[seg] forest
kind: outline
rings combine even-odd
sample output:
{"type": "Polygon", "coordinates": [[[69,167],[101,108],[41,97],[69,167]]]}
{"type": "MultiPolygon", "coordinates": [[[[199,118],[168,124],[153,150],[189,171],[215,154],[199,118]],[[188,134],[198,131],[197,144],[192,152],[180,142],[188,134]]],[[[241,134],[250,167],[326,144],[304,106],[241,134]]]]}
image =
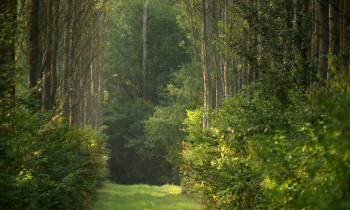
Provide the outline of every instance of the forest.
{"type": "Polygon", "coordinates": [[[350,0],[92,0],[2,0],[0,6],[0,209],[89,209],[96,201],[96,192],[106,183],[118,183],[118,189],[127,189],[121,186],[138,184],[159,185],[169,184],[180,185],[182,194],[200,200],[206,209],[350,209],[350,0]]]}

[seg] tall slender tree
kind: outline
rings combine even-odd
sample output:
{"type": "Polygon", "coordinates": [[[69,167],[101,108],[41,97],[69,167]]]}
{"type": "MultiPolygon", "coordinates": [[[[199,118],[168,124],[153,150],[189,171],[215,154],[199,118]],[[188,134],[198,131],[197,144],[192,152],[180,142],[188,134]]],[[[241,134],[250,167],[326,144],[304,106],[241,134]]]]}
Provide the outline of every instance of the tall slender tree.
{"type": "Polygon", "coordinates": [[[147,0],[143,0],[143,32],[142,36],[143,42],[142,63],[143,79],[143,96],[144,100],[146,100],[148,99],[147,90],[147,71],[146,67],[147,61],[147,17],[148,19],[147,10],[147,0]]]}
{"type": "Polygon", "coordinates": [[[318,21],[319,29],[319,43],[318,74],[321,83],[325,82],[327,78],[328,61],[329,45],[329,1],[327,0],[318,0],[318,17],[319,17],[318,21]]]}
{"type": "Polygon", "coordinates": [[[27,19],[26,44],[27,42],[26,56],[28,71],[28,77],[27,81],[28,85],[28,88],[34,88],[37,84],[39,77],[41,69],[41,56],[39,46],[40,31],[39,22],[39,0],[27,0],[26,3],[27,19]]]}
{"type": "Polygon", "coordinates": [[[208,0],[202,0],[202,63],[203,71],[204,93],[204,109],[203,124],[203,128],[206,128],[209,124],[209,119],[208,115],[212,105],[211,92],[211,78],[210,74],[211,74],[210,70],[209,43],[210,45],[209,36],[209,25],[208,21],[209,21],[208,13],[209,7],[208,0]]]}
{"type": "Polygon", "coordinates": [[[331,61],[329,66],[328,67],[327,81],[329,82],[329,80],[334,76],[331,76],[340,72],[331,72],[331,67],[332,63],[338,70],[340,63],[335,59],[334,58],[340,54],[340,7],[340,0],[335,0],[330,4],[329,9],[329,38],[329,54],[331,61]]]}
{"type": "Polygon", "coordinates": [[[341,44],[340,42],[341,47],[341,51],[342,55],[341,60],[341,67],[345,69],[347,69],[348,72],[350,72],[348,65],[350,55],[349,51],[350,45],[349,47],[350,35],[350,26],[349,28],[350,22],[350,2],[347,0],[342,0],[341,5],[342,18],[341,21],[341,44]]]}

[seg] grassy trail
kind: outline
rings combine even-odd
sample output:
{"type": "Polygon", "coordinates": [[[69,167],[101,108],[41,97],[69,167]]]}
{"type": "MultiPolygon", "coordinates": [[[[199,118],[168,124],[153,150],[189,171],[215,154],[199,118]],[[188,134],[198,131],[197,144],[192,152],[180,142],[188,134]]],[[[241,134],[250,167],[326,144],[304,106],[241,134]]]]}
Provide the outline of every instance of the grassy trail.
{"type": "Polygon", "coordinates": [[[110,182],[106,182],[103,186],[98,192],[97,202],[96,202],[92,210],[162,210],[199,210],[204,208],[198,203],[194,200],[187,197],[181,194],[181,189],[179,186],[169,185],[160,186],[138,185],[122,185],[114,184],[110,182]]]}

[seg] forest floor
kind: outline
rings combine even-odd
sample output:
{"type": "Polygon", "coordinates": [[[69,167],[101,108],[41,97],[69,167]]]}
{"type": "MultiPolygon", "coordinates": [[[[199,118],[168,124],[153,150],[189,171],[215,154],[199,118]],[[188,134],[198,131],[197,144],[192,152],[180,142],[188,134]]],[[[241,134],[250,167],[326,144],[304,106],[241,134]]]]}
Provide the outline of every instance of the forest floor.
{"type": "Polygon", "coordinates": [[[181,193],[181,187],[173,185],[155,186],[143,185],[145,184],[137,185],[120,185],[109,182],[104,182],[103,187],[98,190],[97,201],[94,206],[93,210],[148,210],[157,210],[199,210],[204,208],[197,200],[192,199],[181,193]]]}

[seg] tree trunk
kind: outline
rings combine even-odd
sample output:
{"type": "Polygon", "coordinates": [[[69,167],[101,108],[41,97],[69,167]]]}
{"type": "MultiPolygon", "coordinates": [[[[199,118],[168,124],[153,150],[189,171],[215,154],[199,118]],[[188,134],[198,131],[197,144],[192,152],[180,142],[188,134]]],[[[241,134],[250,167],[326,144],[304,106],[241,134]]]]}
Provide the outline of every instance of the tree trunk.
{"type": "Polygon", "coordinates": [[[71,48],[71,26],[72,14],[71,16],[72,2],[68,0],[64,2],[64,17],[63,22],[64,26],[63,31],[63,63],[61,76],[60,95],[60,101],[62,105],[62,109],[63,115],[65,118],[67,122],[69,122],[70,116],[70,106],[69,108],[70,100],[69,96],[70,88],[70,82],[71,60],[70,54],[71,48]]]}
{"type": "MultiPolygon", "coordinates": [[[[298,30],[299,32],[298,36],[299,35],[298,39],[300,43],[300,48],[299,46],[300,52],[300,56],[301,60],[303,63],[298,63],[301,67],[305,69],[299,79],[299,82],[302,87],[308,87],[310,83],[310,73],[312,73],[306,69],[310,69],[309,68],[305,66],[303,61],[307,61],[308,57],[308,51],[310,50],[309,43],[310,45],[308,38],[305,37],[302,30],[302,24],[303,20],[302,17],[306,17],[308,15],[310,7],[310,0],[303,0],[302,3],[302,8],[300,12],[300,17],[298,18],[300,23],[301,24],[297,25],[301,27],[298,30]]],[[[312,36],[312,30],[310,35],[312,36]]],[[[306,35],[309,36],[309,34],[306,35]]]]}
{"type": "MultiPolygon", "coordinates": [[[[302,45],[301,36],[301,0],[294,0],[293,3],[293,29],[296,35],[295,42],[294,44],[293,42],[293,47],[292,47],[294,55],[294,58],[301,57],[301,49],[302,45]]],[[[293,75],[295,75],[295,73],[297,66],[293,65],[293,75]]]]}
{"type": "MultiPolygon", "coordinates": [[[[222,106],[223,100],[222,102],[224,92],[223,87],[224,89],[223,81],[224,83],[223,76],[223,72],[222,70],[223,64],[222,60],[223,56],[222,56],[217,48],[217,46],[213,46],[212,55],[214,57],[215,61],[215,69],[216,77],[215,75],[216,89],[216,107],[218,107],[222,106]]],[[[210,4],[212,5],[212,9],[206,12],[212,11],[211,12],[209,16],[212,20],[212,30],[211,34],[213,35],[213,40],[216,40],[216,43],[219,43],[219,36],[220,30],[218,26],[219,18],[218,14],[220,14],[220,8],[216,0],[211,0],[210,4]]]]}
{"type": "Polygon", "coordinates": [[[234,95],[238,95],[237,94],[240,89],[239,79],[239,75],[237,67],[236,66],[235,59],[232,55],[232,63],[233,77],[233,81],[234,89],[233,87],[234,93],[234,95]]]}
{"type": "Polygon", "coordinates": [[[350,45],[349,47],[350,35],[350,1],[348,0],[342,0],[342,26],[341,42],[342,50],[341,67],[350,72],[350,69],[348,64],[349,58],[349,53],[350,45]]]}
{"type": "Polygon", "coordinates": [[[50,61],[51,68],[51,72],[50,77],[51,75],[51,82],[50,99],[51,109],[54,105],[55,107],[55,103],[57,88],[57,59],[58,53],[59,33],[59,21],[58,23],[59,17],[59,0],[52,0],[52,7],[53,28],[51,52],[51,63],[50,61]]]}
{"type": "Polygon", "coordinates": [[[211,95],[210,74],[210,64],[209,51],[208,24],[208,0],[202,0],[202,63],[203,71],[204,93],[204,109],[203,124],[203,128],[206,128],[209,124],[209,112],[212,104],[211,99],[211,95]]]}
{"type": "MultiPolygon", "coordinates": [[[[228,98],[230,95],[230,53],[228,49],[226,49],[224,55],[222,56],[223,60],[223,78],[224,94],[224,98],[228,98]]],[[[228,1],[224,0],[220,5],[220,8],[222,17],[222,21],[225,25],[229,25],[230,23],[230,21],[226,6],[227,2],[228,1]]],[[[226,29],[225,28],[221,30],[222,35],[227,33],[226,29]]]]}
{"type": "Polygon", "coordinates": [[[340,55],[340,7],[340,0],[333,0],[332,4],[330,4],[329,11],[330,18],[329,23],[330,36],[329,39],[329,55],[331,60],[331,64],[328,67],[327,82],[329,82],[331,78],[332,79],[334,74],[339,74],[339,72],[332,72],[333,67],[334,67],[339,70],[339,64],[340,64],[337,59],[334,59],[335,57],[340,55]]]}
{"type": "Polygon", "coordinates": [[[319,52],[318,71],[318,75],[320,80],[319,83],[322,86],[324,86],[327,79],[328,60],[329,44],[329,4],[328,0],[318,0],[319,6],[319,21],[318,19],[319,27],[319,35],[320,33],[319,42],[319,52]]]}
{"type": "MultiPolygon", "coordinates": [[[[249,25],[248,23],[247,26],[247,35],[246,39],[247,43],[247,48],[248,56],[254,55],[253,49],[254,49],[252,41],[255,34],[254,33],[254,32],[249,25]]],[[[247,63],[247,86],[249,86],[251,82],[253,82],[254,79],[253,76],[254,73],[252,68],[251,63],[249,60],[247,63]]],[[[247,0],[247,3],[252,5],[249,6],[253,6],[254,4],[254,0],[247,0]]]]}
{"type": "Polygon", "coordinates": [[[80,89],[81,71],[79,63],[80,54],[85,50],[82,44],[82,34],[84,31],[84,26],[83,28],[84,23],[82,18],[84,15],[83,4],[82,0],[74,0],[73,3],[73,11],[72,16],[73,14],[72,33],[72,38],[70,55],[71,59],[70,79],[71,85],[69,96],[70,98],[70,126],[75,125],[81,125],[79,120],[80,116],[79,107],[79,95],[80,89]]]}
{"type": "MultiPolygon", "coordinates": [[[[293,62],[294,64],[293,57],[294,59],[292,48],[293,50],[293,45],[287,42],[284,42],[284,53],[283,64],[285,72],[287,72],[292,75],[293,75],[293,62]]],[[[294,13],[293,6],[293,2],[287,1],[287,3],[285,11],[285,24],[286,30],[290,30],[293,29],[293,21],[294,13]]]]}
{"type": "Polygon", "coordinates": [[[195,30],[194,16],[193,12],[195,9],[192,2],[188,1],[186,1],[187,6],[189,13],[191,25],[192,39],[193,51],[194,57],[197,62],[200,62],[200,53],[196,43],[196,41],[198,38],[196,28],[195,30]]]}
{"type": "Polygon", "coordinates": [[[104,45],[105,39],[104,34],[106,22],[106,16],[105,11],[103,11],[102,16],[102,18],[100,28],[100,34],[101,32],[100,38],[101,42],[100,51],[101,51],[99,59],[100,68],[99,71],[99,92],[98,109],[98,113],[99,115],[97,128],[98,128],[102,127],[103,123],[103,110],[104,90],[104,84],[103,80],[104,70],[104,45]]]}
{"type": "Polygon", "coordinates": [[[143,96],[144,100],[148,100],[147,91],[147,71],[146,67],[147,49],[147,0],[144,0],[143,17],[143,53],[142,62],[143,80],[143,96]]]}
{"type": "MultiPolygon", "coordinates": [[[[244,59],[243,57],[242,63],[243,67],[242,72],[242,85],[246,87],[249,83],[248,79],[249,71],[249,66],[246,56],[244,59]]],[[[242,39],[243,45],[244,50],[246,51],[250,48],[248,47],[249,41],[248,42],[249,33],[248,26],[245,26],[243,29],[242,39]]]]}
{"type": "Polygon", "coordinates": [[[216,81],[216,107],[218,107],[222,106],[223,100],[222,102],[223,96],[223,88],[224,86],[222,84],[222,74],[220,62],[222,64],[221,59],[217,52],[216,53],[214,49],[215,63],[216,69],[215,73],[216,73],[215,77],[216,81]]]}
{"type": "Polygon", "coordinates": [[[44,58],[44,63],[49,63],[47,64],[43,64],[45,65],[43,75],[43,84],[42,105],[42,109],[45,110],[49,110],[52,108],[50,95],[51,93],[51,72],[52,74],[51,67],[52,50],[53,40],[53,25],[52,10],[53,4],[52,0],[47,0],[46,3],[46,17],[42,18],[46,18],[45,33],[45,41],[46,43],[44,53],[45,51],[44,58]]]}
{"type": "MultiPolygon", "coordinates": [[[[87,75],[87,80],[86,95],[84,103],[85,103],[85,109],[84,120],[84,124],[92,124],[91,119],[92,121],[93,105],[93,63],[91,59],[89,62],[87,75]]],[[[89,38],[90,40],[88,54],[89,54],[89,58],[93,58],[94,54],[93,49],[93,41],[94,39],[92,34],[91,33],[89,38]]]]}
{"type": "Polygon", "coordinates": [[[40,29],[39,26],[39,0],[27,0],[27,18],[26,41],[27,46],[26,53],[26,60],[28,68],[28,76],[27,80],[28,84],[28,88],[33,88],[37,85],[38,73],[41,69],[41,62],[39,46],[40,29]]]}
{"type": "MultiPolygon", "coordinates": [[[[262,65],[263,59],[262,60],[263,54],[263,47],[262,49],[263,36],[262,36],[260,31],[258,31],[257,38],[257,64],[259,68],[260,69],[262,65]]],[[[263,8],[265,4],[264,3],[262,0],[258,0],[257,2],[258,12],[258,20],[261,21],[261,14],[263,14],[263,8]]],[[[259,73],[257,70],[256,75],[256,80],[260,79],[259,78],[259,73]]]]}
{"type": "MultiPolygon", "coordinates": [[[[318,11],[319,5],[316,0],[312,0],[312,31],[311,58],[313,66],[313,69],[317,68],[318,67],[319,55],[319,27],[320,27],[318,23],[319,19],[319,13],[318,11]]],[[[317,81],[316,76],[317,74],[317,70],[312,70],[314,71],[311,74],[312,77],[310,83],[310,92],[312,98],[317,87],[316,85],[317,81]]]]}

